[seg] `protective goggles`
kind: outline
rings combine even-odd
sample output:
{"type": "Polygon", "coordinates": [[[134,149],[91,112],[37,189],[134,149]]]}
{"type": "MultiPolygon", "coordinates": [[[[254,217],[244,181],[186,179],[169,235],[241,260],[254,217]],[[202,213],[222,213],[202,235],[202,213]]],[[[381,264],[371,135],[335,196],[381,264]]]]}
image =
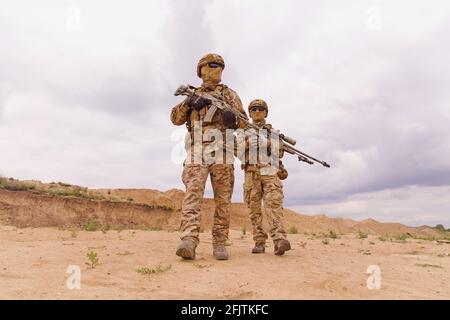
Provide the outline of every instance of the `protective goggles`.
{"type": "Polygon", "coordinates": [[[211,63],[208,63],[208,66],[211,68],[216,68],[220,67],[223,68],[224,66],[222,64],[213,62],[209,62],[211,63]]]}
{"type": "Polygon", "coordinates": [[[262,106],[253,106],[255,107],[251,107],[250,110],[251,112],[260,111],[265,111],[265,108],[262,106]]]}

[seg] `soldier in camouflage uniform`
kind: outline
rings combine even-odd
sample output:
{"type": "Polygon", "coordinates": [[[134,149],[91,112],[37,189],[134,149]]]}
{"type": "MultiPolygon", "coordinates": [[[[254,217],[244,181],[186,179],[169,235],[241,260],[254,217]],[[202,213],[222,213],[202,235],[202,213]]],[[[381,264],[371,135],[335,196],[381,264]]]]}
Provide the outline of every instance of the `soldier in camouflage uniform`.
{"type": "MultiPolygon", "coordinates": [[[[265,243],[268,237],[262,226],[262,202],[264,203],[264,207],[270,228],[270,235],[274,243],[274,251],[275,255],[283,255],[284,252],[291,249],[290,243],[286,238],[286,233],[282,223],[283,211],[283,187],[280,179],[287,179],[287,172],[284,168],[281,159],[283,155],[283,150],[282,143],[277,136],[272,136],[266,132],[263,134],[248,134],[248,131],[245,136],[240,135],[240,140],[245,139],[245,153],[239,157],[243,160],[242,167],[245,171],[244,192],[244,200],[250,210],[250,216],[253,228],[253,236],[255,243],[252,253],[265,253],[265,243]],[[260,160],[260,147],[264,147],[269,157],[273,157],[272,162],[260,160]]],[[[249,104],[248,110],[253,123],[262,129],[272,129],[271,125],[265,122],[268,111],[268,107],[266,102],[257,98],[249,104]]]]}
{"type": "Polygon", "coordinates": [[[214,257],[219,260],[227,260],[229,256],[225,246],[229,231],[231,199],[234,185],[234,149],[227,144],[215,143],[217,139],[198,139],[196,134],[204,135],[208,130],[217,132],[222,135],[225,143],[227,129],[234,129],[245,126],[230,112],[223,112],[219,110],[215,113],[210,122],[206,123],[202,120],[211,106],[211,100],[201,97],[201,93],[209,93],[225,102],[242,113],[247,118],[240,99],[236,92],[225,85],[220,83],[222,72],[225,66],[223,58],[217,54],[208,54],[200,59],[197,68],[197,74],[202,80],[202,86],[195,89],[195,95],[187,98],[172,109],[171,120],[174,125],[181,125],[186,124],[188,131],[186,142],[186,150],[188,155],[184,164],[182,178],[186,191],[182,206],[181,229],[181,243],[177,249],[176,254],[185,259],[195,259],[195,250],[199,243],[199,236],[202,202],[207,178],[209,174],[214,194],[215,206],[212,233],[214,257]],[[207,148],[215,150],[211,153],[223,154],[212,162],[205,161],[204,153],[207,148]]]}

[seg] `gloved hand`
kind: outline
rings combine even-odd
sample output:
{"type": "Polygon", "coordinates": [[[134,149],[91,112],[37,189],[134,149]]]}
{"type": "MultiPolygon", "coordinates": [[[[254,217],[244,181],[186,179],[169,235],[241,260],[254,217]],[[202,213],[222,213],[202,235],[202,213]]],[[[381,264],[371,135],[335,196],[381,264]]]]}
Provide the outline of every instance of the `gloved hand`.
{"type": "Polygon", "coordinates": [[[236,120],[237,120],[236,116],[233,112],[229,111],[225,111],[222,116],[223,118],[223,124],[224,124],[226,128],[235,129],[237,128],[236,120]]]}
{"type": "Polygon", "coordinates": [[[204,107],[211,105],[212,101],[210,99],[204,98],[200,96],[196,95],[192,95],[187,99],[187,103],[191,109],[192,108],[198,110],[202,109],[204,107]]]}

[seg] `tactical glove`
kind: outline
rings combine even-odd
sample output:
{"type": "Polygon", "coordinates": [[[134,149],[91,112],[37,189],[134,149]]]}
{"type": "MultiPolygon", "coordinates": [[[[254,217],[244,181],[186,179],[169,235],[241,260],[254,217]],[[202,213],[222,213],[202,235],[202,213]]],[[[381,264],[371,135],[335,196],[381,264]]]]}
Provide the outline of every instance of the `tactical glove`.
{"type": "Polygon", "coordinates": [[[188,104],[190,108],[192,108],[196,110],[199,110],[207,106],[211,105],[212,101],[210,99],[204,98],[200,96],[196,95],[193,95],[188,98],[187,103],[188,104]]]}
{"type": "Polygon", "coordinates": [[[236,116],[233,112],[229,111],[225,111],[222,116],[223,118],[223,124],[224,124],[226,128],[235,129],[237,128],[236,120],[237,120],[236,116]]]}

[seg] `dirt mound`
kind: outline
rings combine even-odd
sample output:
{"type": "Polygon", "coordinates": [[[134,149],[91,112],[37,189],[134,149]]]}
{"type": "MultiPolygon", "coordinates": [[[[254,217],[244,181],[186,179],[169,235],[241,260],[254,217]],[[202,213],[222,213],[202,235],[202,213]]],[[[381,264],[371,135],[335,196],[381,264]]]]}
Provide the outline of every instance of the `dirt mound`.
{"type": "Polygon", "coordinates": [[[20,227],[76,227],[85,228],[90,225],[91,229],[110,228],[165,228],[171,224],[171,211],[144,204],[132,204],[124,202],[120,202],[91,200],[87,199],[43,194],[38,194],[27,191],[9,191],[0,189],[0,223],[20,227]]]}
{"type": "MultiPolygon", "coordinates": [[[[164,192],[150,189],[90,189],[59,182],[48,184],[33,180],[20,182],[16,180],[14,184],[14,191],[7,190],[3,184],[0,189],[0,223],[22,227],[73,226],[82,227],[93,221],[100,228],[161,228],[171,230],[178,229],[180,222],[180,213],[184,192],[177,189],[172,189],[164,192]]],[[[284,209],[284,218],[286,229],[303,233],[327,233],[331,231],[342,234],[363,232],[367,234],[388,235],[405,235],[431,237],[437,237],[442,234],[437,230],[426,226],[416,228],[408,227],[398,223],[381,223],[371,219],[358,222],[350,219],[332,218],[322,215],[311,216],[299,214],[289,209],[284,209]]],[[[231,228],[239,230],[247,229],[251,233],[251,224],[248,214],[248,208],[242,203],[233,203],[231,207],[231,228]]],[[[213,199],[204,199],[203,206],[201,227],[202,231],[207,231],[212,229],[215,204],[213,199]]]]}

